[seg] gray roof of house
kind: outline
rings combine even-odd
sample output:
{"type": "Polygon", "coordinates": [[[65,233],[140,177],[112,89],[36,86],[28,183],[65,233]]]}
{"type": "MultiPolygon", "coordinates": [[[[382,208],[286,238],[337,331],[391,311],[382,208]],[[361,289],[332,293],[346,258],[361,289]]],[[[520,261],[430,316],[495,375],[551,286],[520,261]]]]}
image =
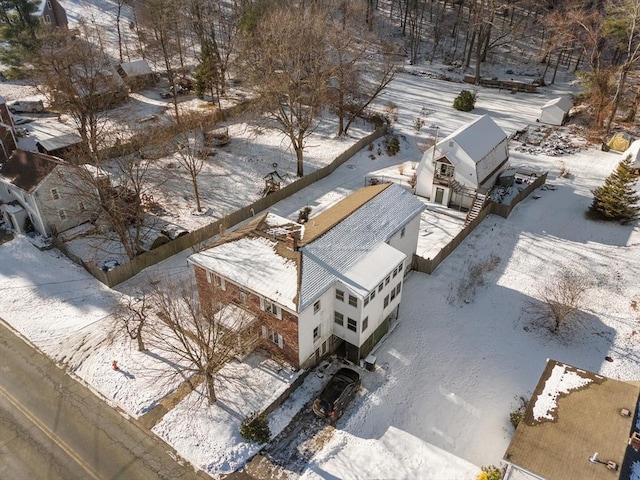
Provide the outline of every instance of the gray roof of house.
{"type": "Polygon", "coordinates": [[[299,302],[299,311],[303,310],[314,301],[336,281],[342,277],[365,255],[375,249],[377,245],[388,240],[410,220],[426,208],[412,193],[397,185],[392,184],[320,236],[301,248],[302,256],[302,269],[299,302]]]}

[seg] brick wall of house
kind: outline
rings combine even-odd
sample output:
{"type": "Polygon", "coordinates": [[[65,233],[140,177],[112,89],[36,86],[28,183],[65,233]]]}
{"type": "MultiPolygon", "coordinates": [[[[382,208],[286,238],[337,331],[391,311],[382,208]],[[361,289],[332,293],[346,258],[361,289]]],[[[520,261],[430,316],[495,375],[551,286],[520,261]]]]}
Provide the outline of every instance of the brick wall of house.
{"type": "Polygon", "coordinates": [[[226,303],[234,303],[241,305],[255,313],[259,320],[259,332],[265,326],[280,334],[283,338],[283,349],[263,337],[263,345],[272,355],[283,358],[295,367],[299,367],[298,332],[298,319],[296,315],[282,309],[282,319],[277,318],[262,310],[259,296],[240,287],[225,279],[225,290],[221,291],[213,282],[209,283],[205,269],[193,264],[200,303],[204,304],[214,300],[226,303]],[[241,300],[241,291],[246,294],[247,301],[244,305],[241,300]]]}

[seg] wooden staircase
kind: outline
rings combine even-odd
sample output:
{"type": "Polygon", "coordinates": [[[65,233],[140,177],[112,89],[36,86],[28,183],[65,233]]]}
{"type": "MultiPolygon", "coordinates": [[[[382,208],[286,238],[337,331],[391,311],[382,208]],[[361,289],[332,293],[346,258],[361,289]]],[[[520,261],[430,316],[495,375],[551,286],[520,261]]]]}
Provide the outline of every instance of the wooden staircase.
{"type": "Polygon", "coordinates": [[[465,227],[475,219],[484,207],[487,200],[487,195],[482,193],[477,192],[471,207],[469,210],[465,219],[464,225],[465,227]]]}

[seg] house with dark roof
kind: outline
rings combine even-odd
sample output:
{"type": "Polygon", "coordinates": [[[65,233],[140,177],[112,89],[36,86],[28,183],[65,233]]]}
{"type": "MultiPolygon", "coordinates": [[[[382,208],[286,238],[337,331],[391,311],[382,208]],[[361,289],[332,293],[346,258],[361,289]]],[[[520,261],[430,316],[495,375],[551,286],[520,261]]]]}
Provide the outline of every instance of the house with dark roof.
{"type": "Polygon", "coordinates": [[[64,29],[68,28],[68,21],[65,9],[60,4],[57,0],[40,0],[36,2],[37,9],[34,13],[35,16],[41,19],[44,23],[53,27],[64,28],[64,29]]]}
{"type": "Polygon", "coordinates": [[[302,225],[270,213],[264,214],[238,230],[224,236],[210,248],[190,256],[188,262],[193,266],[201,305],[217,301],[224,290],[224,299],[252,312],[258,318],[264,343],[273,353],[302,368],[313,366],[325,355],[337,351],[355,364],[366,357],[398,316],[404,276],[411,267],[417,244],[421,212],[426,207],[408,191],[395,184],[383,184],[362,188],[302,225]]]}
{"type": "Polygon", "coordinates": [[[96,206],[89,196],[79,192],[85,192],[86,188],[80,187],[82,180],[76,169],[62,159],[45,154],[17,149],[13,151],[9,158],[0,164],[0,212],[4,220],[15,232],[22,233],[28,231],[31,227],[46,237],[59,233],[91,219],[96,211],[96,206]]]}
{"type": "Polygon", "coordinates": [[[504,480],[631,480],[640,476],[640,422],[638,416],[640,384],[616,380],[549,359],[543,372],[504,456],[507,467],[504,480]]]}
{"type": "Polygon", "coordinates": [[[416,194],[429,199],[433,202],[448,206],[452,205],[464,208],[470,208],[479,200],[483,203],[489,191],[494,185],[499,174],[506,169],[509,156],[507,135],[493,120],[489,115],[484,115],[462,127],[438,142],[425,152],[417,168],[416,194]]]}

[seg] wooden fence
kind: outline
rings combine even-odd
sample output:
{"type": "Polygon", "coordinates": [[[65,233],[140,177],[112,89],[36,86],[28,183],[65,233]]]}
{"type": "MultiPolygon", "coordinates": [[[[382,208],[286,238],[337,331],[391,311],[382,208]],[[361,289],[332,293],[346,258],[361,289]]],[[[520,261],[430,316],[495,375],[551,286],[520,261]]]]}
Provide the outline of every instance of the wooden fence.
{"type": "Polygon", "coordinates": [[[70,255],[62,245],[61,248],[73,261],[81,265],[101,282],[110,287],[117,285],[134,276],[142,270],[160,262],[184,250],[207,240],[267,209],[275,204],[317,181],[331,174],[360,150],[385,134],[387,128],[381,127],[371,134],[361,139],[333,160],[330,164],[303,177],[273,193],[233,212],[223,218],[201,228],[193,231],[174,240],[135,257],[126,263],[108,271],[104,271],[94,265],[86,263],[74,255],[70,255]]]}
{"type": "Polygon", "coordinates": [[[476,218],[460,231],[448,244],[444,246],[436,256],[432,258],[425,258],[414,254],[413,259],[413,268],[421,273],[431,274],[460,244],[482,221],[485,217],[491,213],[496,214],[504,218],[508,217],[515,206],[527,197],[533,191],[546,182],[547,172],[543,174],[516,195],[509,204],[500,204],[490,200],[476,218]]]}

